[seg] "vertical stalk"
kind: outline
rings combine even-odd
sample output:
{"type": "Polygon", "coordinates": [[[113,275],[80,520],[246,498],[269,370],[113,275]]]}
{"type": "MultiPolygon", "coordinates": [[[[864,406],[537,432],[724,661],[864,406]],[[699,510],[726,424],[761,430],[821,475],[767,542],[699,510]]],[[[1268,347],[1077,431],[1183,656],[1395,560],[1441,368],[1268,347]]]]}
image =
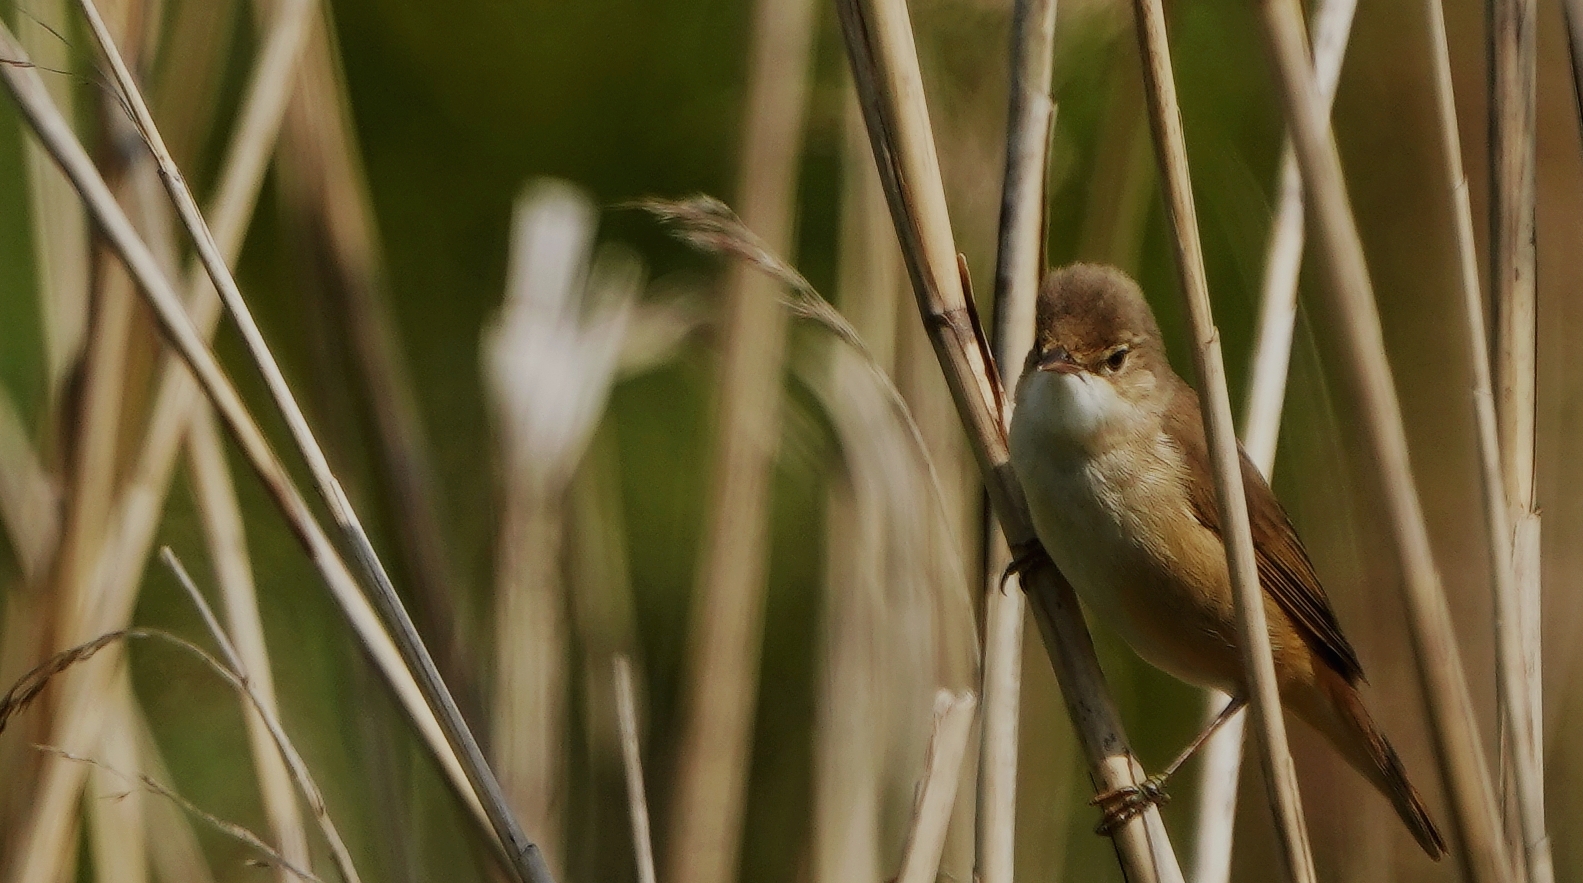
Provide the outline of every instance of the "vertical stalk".
{"type": "Polygon", "coordinates": [[[1214,325],[1198,230],[1184,136],[1169,53],[1164,8],[1161,0],[1137,0],[1134,7],[1157,157],[1165,187],[1167,213],[1175,234],[1175,258],[1192,334],[1195,367],[1200,380],[1200,400],[1219,505],[1238,630],[1238,644],[1252,716],[1259,733],[1269,799],[1276,826],[1287,879],[1297,883],[1313,883],[1316,878],[1296,777],[1290,754],[1247,505],[1218,330],[1214,325]]]}
{"type": "MultiPolygon", "coordinates": [[[[709,510],[689,637],[685,707],[676,786],[671,807],[672,830],[666,879],[696,883],[725,883],[736,876],[756,702],[769,539],[769,493],[780,428],[780,388],[786,317],[775,296],[775,283],[743,265],[733,264],[727,275],[714,461],[711,466],[709,510]]],[[[743,220],[777,254],[791,253],[798,164],[802,149],[815,6],[810,0],[757,0],[755,10],[737,198],[743,220]]]]}
{"type": "MultiPolygon", "coordinates": [[[[1288,378],[1297,312],[1298,280],[1305,237],[1304,204],[1300,172],[1288,137],[1283,145],[1278,178],[1279,203],[1267,240],[1259,317],[1243,425],[1244,450],[1267,480],[1272,477],[1288,378]]],[[[1200,786],[1193,880],[1197,883],[1226,883],[1230,880],[1232,844],[1245,719],[1241,713],[1213,735],[1200,752],[1200,786]]],[[[1356,0],[1320,0],[1313,12],[1314,70],[1327,117],[1332,107],[1357,4],[1356,0]]],[[[1205,722],[1213,720],[1230,697],[1212,689],[1205,698],[1205,722]]]]}
{"type": "MultiPolygon", "coordinates": [[[[1013,388],[1022,356],[1032,347],[1034,307],[1044,263],[1046,168],[1055,115],[1051,94],[1056,0],[1017,0],[1012,12],[1009,103],[996,270],[993,294],[996,356],[1004,388],[1013,388]]],[[[983,714],[977,823],[977,872],[982,883],[1012,883],[1015,853],[1015,821],[1022,648],[1026,605],[1019,584],[1002,589],[997,574],[1011,560],[1004,541],[990,518],[988,543],[992,563],[985,598],[984,655],[982,678],[983,714]]]]}
{"type": "Polygon", "coordinates": [[[1494,559],[1511,570],[1509,578],[1495,583],[1497,694],[1503,806],[1511,807],[1507,827],[1513,839],[1513,858],[1530,883],[1551,883],[1554,875],[1544,820],[1542,713],[1540,519],[1535,496],[1535,455],[1537,299],[1536,218],[1537,0],[1493,0],[1488,4],[1490,49],[1489,118],[1491,292],[1495,319],[1493,381],[1505,503],[1510,514],[1510,550],[1491,548],[1494,559]]]}

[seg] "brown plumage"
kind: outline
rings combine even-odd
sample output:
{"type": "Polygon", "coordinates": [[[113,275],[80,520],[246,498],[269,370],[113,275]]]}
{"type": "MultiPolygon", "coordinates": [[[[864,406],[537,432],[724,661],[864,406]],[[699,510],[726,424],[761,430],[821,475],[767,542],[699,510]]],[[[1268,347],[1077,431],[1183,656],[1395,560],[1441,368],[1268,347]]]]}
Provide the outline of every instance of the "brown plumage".
{"type": "MultiPolygon", "coordinates": [[[[1024,488],[1041,542],[1091,610],[1114,627],[1145,660],[1188,682],[1245,696],[1230,585],[1220,533],[1220,519],[1196,393],[1169,366],[1155,318],[1134,282],[1113,268],[1079,264],[1049,274],[1039,295],[1035,343],[1018,386],[1011,436],[1012,464],[1024,488]]],[[[1357,690],[1364,676],[1357,655],[1343,633],[1297,533],[1271,490],[1244,453],[1242,471],[1283,705],[1326,737],[1358,771],[1388,798],[1426,853],[1438,860],[1446,845],[1391,746],[1370,717],[1357,690]]]]}

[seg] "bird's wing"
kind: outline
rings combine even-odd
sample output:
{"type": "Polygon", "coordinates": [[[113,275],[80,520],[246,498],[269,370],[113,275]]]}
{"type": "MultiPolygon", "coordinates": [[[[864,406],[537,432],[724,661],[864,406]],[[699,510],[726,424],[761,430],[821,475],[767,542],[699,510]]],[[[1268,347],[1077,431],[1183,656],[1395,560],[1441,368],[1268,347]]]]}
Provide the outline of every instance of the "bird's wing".
{"type": "MultiPolygon", "coordinates": [[[[1365,679],[1356,652],[1345,637],[1303,545],[1278,499],[1238,444],[1242,478],[1255,545],[1258,576],[1263,587],[1296,626],[1313,651],[1351,684],[1365,679]]],[[[1189,497],[1198,520],[1217,534],[1221,534],[1220,512],[1200,415],[1196,407],[1170,409],[1174,418],[1193,424],[1173,427],[1172,435],[1180,444],[1189,466],[1188,474],[1201,478],[1189,482],[1189,497]]]]}

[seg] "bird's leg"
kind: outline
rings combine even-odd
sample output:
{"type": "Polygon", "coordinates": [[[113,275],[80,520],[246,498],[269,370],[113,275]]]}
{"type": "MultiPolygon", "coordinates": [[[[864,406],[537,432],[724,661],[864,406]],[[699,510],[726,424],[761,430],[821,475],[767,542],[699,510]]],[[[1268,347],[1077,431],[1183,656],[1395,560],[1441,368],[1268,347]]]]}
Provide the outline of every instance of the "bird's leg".
{"type": "Polygon", "coordinates": [[[1050,557],[1040,541],[1035,537],[1015,544],[1011,548],[1013,558],[1002,573],[999,582],[1000,591],[1004,592],[1008,581],[1014,575],[1021,576],[1036,566],[1047,563],[1052,563],[1050,557]]]}
{"type": "Polygon", "coordinates": [[[1246,699],[1240,696],[1233,696],[1224,708],[1161,773],[1147,778],[1142,783],[1109,790],[1093,797],[1089,804],[1097,806],[1103,811],[1103,816],[1096,828],[1096,833],[1107,836],[1150,805],[1164,805],[1170,798],[1164,787],[1167,780],[1202,747],[1205,742],[1239,711],[1246,705],[1246,699]]]}

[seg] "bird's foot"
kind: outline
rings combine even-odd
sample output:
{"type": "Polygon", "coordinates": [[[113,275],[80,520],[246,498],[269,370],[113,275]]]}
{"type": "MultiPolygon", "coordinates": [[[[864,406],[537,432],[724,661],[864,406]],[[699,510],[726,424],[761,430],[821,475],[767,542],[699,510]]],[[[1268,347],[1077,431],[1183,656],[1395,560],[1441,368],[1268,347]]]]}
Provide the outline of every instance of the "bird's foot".
{"type": "Polygon", "coordinates": [[[1035,537],[1012,546],[1013,559],[1004,570],[999,581],[1000,591],[1005,592],[1007,583],[1013,575],[1022,576],[1035,567],[1052,561],[1040,541],[1035,537]]]}
{"type": "Polygon", "coordinates": [[[1164,790],[1165,776],[1151,776],[1139,784],[1125,786],[1100,793],[1090,800],[1090,804],[1099,807],[1103,814],[1101,821],[1096,825],[1095,832],[1103,836],[1109,836],[1127,822],[1144,811],[1150,806],[1162,806],[1170,801],[1170,795],[1164,790]]]}

